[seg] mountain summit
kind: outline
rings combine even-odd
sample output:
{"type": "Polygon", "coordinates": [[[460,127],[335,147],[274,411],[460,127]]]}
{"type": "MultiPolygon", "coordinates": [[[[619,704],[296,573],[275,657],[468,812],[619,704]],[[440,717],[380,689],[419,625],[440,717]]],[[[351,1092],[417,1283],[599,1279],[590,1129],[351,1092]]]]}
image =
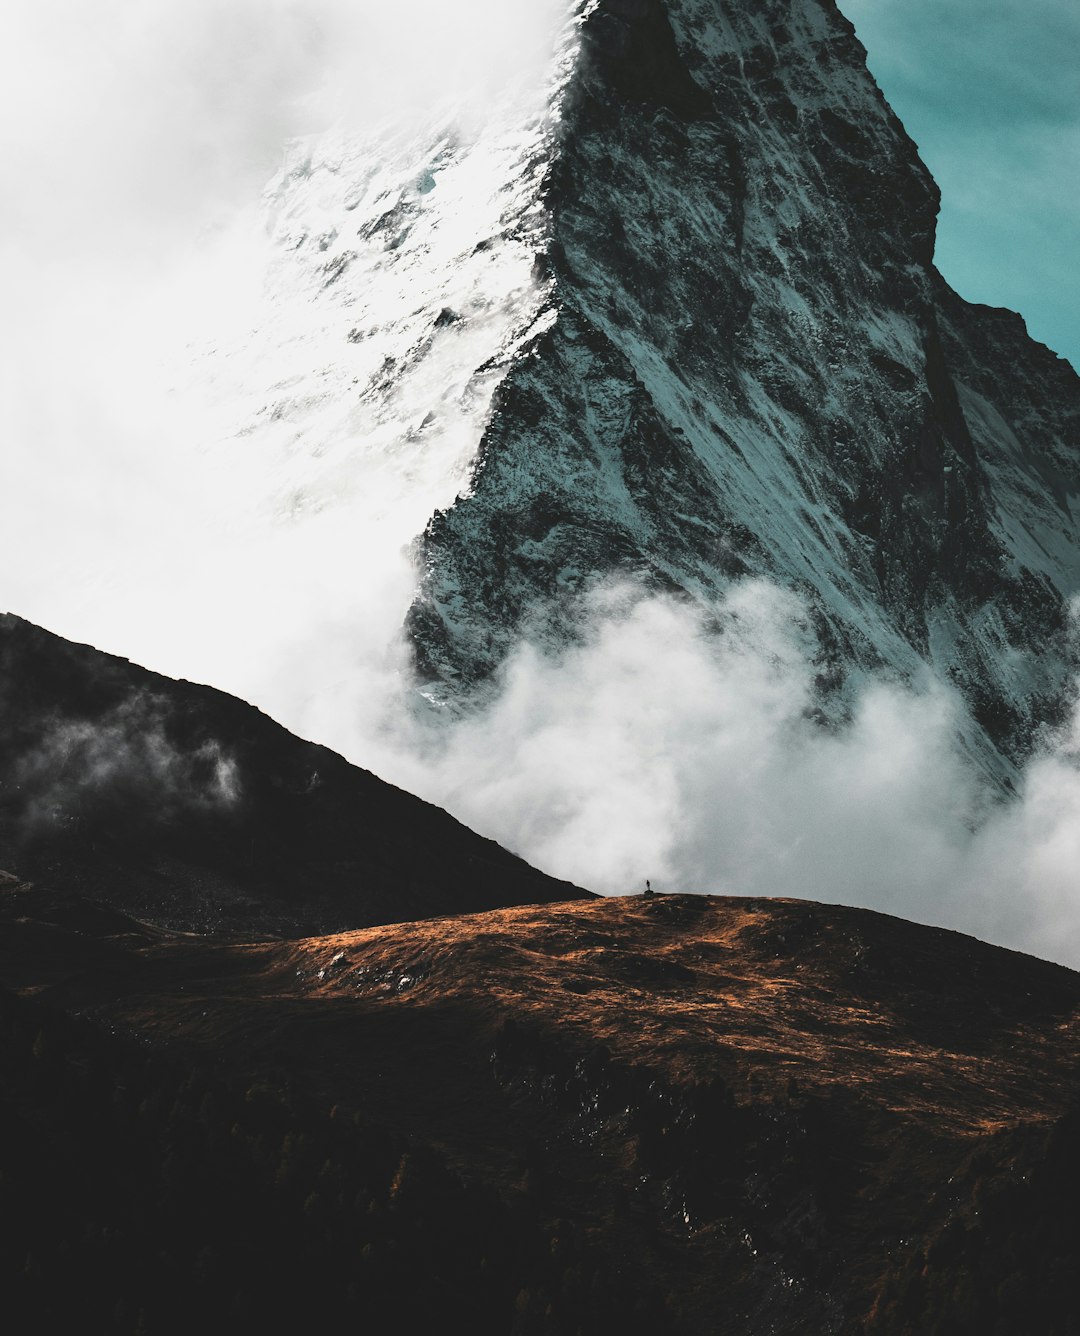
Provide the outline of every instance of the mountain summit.
{"type": "Polygon", "coordinates": [[[843,718],[846,688],[870,670],[953,682],[969,706],[966,749],[1005,788],[1046,725],[1060,721],[1071,689],[1068,602],[1080,589],[1077,511],[1080,382],[1070,365],[1030,338],[1019,315],[964,302],[933,268],[938,189],[869,72],[853,28],[831,0],[600,0],[583,8],[576,64],[560,88],[531,230],[539,237],[537,325],[518,344],[499,383],[465,491],[431,518],[419,542],[423,584],[406,620],[421,674],[441,693],[460,694],[489,676],[523,635],[554,645],[573,639],[587,591],[612,575],[687,597],[707,610],[739,576],[762,576],[796,592],[809,611],[824,714],[843,718]]]}

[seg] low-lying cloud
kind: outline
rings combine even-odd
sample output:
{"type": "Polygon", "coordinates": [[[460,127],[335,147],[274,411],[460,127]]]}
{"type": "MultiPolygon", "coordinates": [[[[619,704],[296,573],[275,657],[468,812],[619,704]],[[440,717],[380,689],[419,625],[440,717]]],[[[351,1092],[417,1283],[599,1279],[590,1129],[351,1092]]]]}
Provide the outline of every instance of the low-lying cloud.
{"type": "Polygon", "coordinates": [[[237,762],[220,742],[212,738],[183,749],[168,737],[169,703],[145,692],[129,698],[100,718],[56,717],[44,720],[32,747],[16,758],[4,758],[10,767],[5,797],[25,834],[48,837],[52,831],[78,829],[84,819],[92,829],[98,821],[119,818],[125,826],[166,825],[180,817],[231,810],[241,800],[242,788],[237,762]]]}
{"type": "MultiPolygon", "coordinates": [[[[989,792],[962,748],[963,702],[938,683],[917,688],[882,679],[865,684],[850,700],[850,723],[824,727],[816,710],[814,644],[805,611],[793,596],[763,581],[737,584],[710,617],[674,599],[610,590],[597,599],[586,641],[553,657],[523,644],[504,669],[499,696],[475,715],[408,736],[407,744],[381,752],[382,769],[547,870],[608,894],[641,891],[647,876],[659,890],[809,898],[872,907],[1080,965],[1080,773],[1075,726],[1028,766],[1018,801],[1005,803],[989,792]]],[[[376,737],[356,750],[385,747],[376,737]]]]}
{"type": "MultiPolygon", "coordinates": [[[[465,116],[504,87],[541,86],[568,0],[507,6],[499,0],[405,0],[391,7],[373,0],[91,0],[18,0],[6,15],[0,62],[0,115],[7,130],[0,161],[9,188],[0,207],[0,428],[7,560],[0,575],[0,605],[51,628],[171,674],[206,681],[282,710],[296,695],[333,693],[339,665],[320,671],[318,645],[330,637],[348,638],[359,656],[380,661],[408,602],[413,575],[402,551],[443,496],[426,505],[423,486],[388,504],[379,459],[357,468],[348,514],[322,514],[284,522],[267,501],[279,492],[289,446],[270,454],[240,435],[251,423],[222,426],[215,397],[235,378],[233,348],[255,345],[267,313],[262,300],[269,248],[259,195],[283,161],[283,143],[344,121],[358,142],[374,124],[430,117],[449,102],[465,116]],[[192,369],[193,348],[219,351],[192,369]]],[[[407,472],[412,446],[401,441],[390,471],[407,472]]],[[[254,405],[269,418],[281,387],[259,385],[268,398],[254,405]]],[[[345,324],[325,360],[348,349],[345,324]]]]}

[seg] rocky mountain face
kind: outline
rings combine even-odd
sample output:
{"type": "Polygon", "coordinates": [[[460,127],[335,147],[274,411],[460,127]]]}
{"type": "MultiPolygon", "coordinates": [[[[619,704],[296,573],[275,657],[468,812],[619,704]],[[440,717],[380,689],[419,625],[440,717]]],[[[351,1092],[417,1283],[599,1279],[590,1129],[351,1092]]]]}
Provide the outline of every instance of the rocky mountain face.
{"type": "Polygon", "coordinates": [[[1068,602],[1080,589],[1076,490],[1080,473],[1080,382],[1069,364],[1029,338],[1018,315],[965,303],[933,267],[938,190],[868,71],[852,26],[828,0],[600,0],[583,8],[576,66],[561,86],[539,192],[544,221],[536,257],[538,325],[518,344],[496,391],[466,491],[430,519],[418,544],[423,583],[407,619],[420,673],[441,696],[461,696],[490,676],[521,636],[555,647],[575,637],[584,591],[613,575],[711,606],[735,578],[762,575],[799,593],[814,627],[823,711],[842,718],[848,686],[873,669],[954,682],[969,705],[968,750],[1003,785],[1066,706],[1072,689],[1068,602]]]}
{"type": "Polygon", "coordinates": [[[79,925],[112,922],[103,907],[124,911],[154,925],[205,933],[290,935],[586,894],[535,870],[493,842],[477,836],[441,811],[351,765],[328,749],[297,739],[251,706],[210,688],[164,678],[109,655],[61,639],[7,614],[0,618],[0,883],[7,902],[41,919],[56,896],[85,902],[79,925]]]}

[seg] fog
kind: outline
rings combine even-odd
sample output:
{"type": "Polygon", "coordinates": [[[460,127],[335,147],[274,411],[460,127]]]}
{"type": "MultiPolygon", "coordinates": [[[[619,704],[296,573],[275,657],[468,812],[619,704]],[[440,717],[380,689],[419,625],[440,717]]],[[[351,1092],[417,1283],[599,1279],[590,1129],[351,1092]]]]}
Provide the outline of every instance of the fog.
{"type": "Polygon", "coordinates": [[[640,892],[648,877],[656,890],[792,896],[868,907],[947,927],[1067,963],[1080,964],[1080,767],[1080,732],[1074,720],[1027,768],[1018,800],[1005,803],[987,789],[959,743],[964,705],[955,693],[933,681],[912,685],[872,678],[851,694],[851,723],[838,730],[816,723],[814,641],[804,609],[792,595],[763,581],[740,582],[708,618],[687,604],[618,586],[596,593],[585,643],[552,656],[523,645],[507,666],[494,705],[453,728],[413,727],[366,743],[387,775],[441,804],[550,872],[606,893],[640,892]]]}
{"type": "Polygon", "coordinates": [[[281,522],[288,444],[262,454],[235,444],[242,433],[226,401],[267,389],[233,373],[269,316],[260,291],[272,257],[260,192],[282,163],[285,142],[337,127],[353,138],[431,120],[444,105],[457,107],[459,122],[477,118],[507,88],[541,86],[566,9],[561,0],[509,7],[494,0],[467,0],[453,7],[411,0],[389,7],[366,0],[201,0],[181,5],[175,0],[19,0],[7,11],[1,85],[6,189],[0,217],[0,418],[7,560],[0,577],[0,604],[48,627],[168,673],[206,681],[281,709],[295,672],[297,694],[327,691],[337,667],[320,670],[320,640],[338,633],[380,661],[408,602],[414,574],[401,552],[437,504],[453,500],[422,488],[387,490],[378,463],[348,483],[349,508],[281,522]]]}
{"type": "MultiPolygon", "coordinates": [[[[0,605],[66,636],[247,697],[297,731],[437,803],[548,871],[608,893],[658,889],[797,896],[872,906],[1080,965],[1075,869],[1080,865],[1080,778],[1075,727],[1029,764],[1018,801],[1003,807],[984,791],[957,743],[961,702],[942,684],[867,680],[851,690],[851,725],[828,733],[812,720],[815,647],[805,611],[791,595],[761,582],[743,582],[706,618],[701,610],[618,586],[593,592],[583,643],[552,656],[521,645],[482,711],[444,719],[416,709],[399,628],[416,579],[405,546],[441,497],[425,485],[391,486],[379,457],[354,460],[346,496],[283,520],[278,472],[237,432],[221,450],[220,399],[229,397],[229,360],[212,386],[176,381],[191,344],[245,339],[268,260],[258,195],[281,162],[283,141],[341,124],[360,135],[381,120],[422,122],[437,101],[464,103],[463,119],[481,119],[498,86],[539,84],[565,7],[471,0],[450,8],[419,0],[390,7],[368,3],[175,0],[19,0],[9,10],[0,73],[6,190],[0,218],[0,395],[5,513],[0,605]]],[[[93,767],[109,765],[109,751],[75,738],[93,767]]]]}
{"type": "Polygon", "coordinates": [[[169,824],[182,814],[229,810],[242,795],[239,770],[233,757],[214,739],[184,751],[171,744],[166,733],[167,704],[150,694],[140,694],[95,720],[45,719],[32,749],[12,759],[12,781],[18,792],[19,819],[23,834],[50,837],[54,831],[65,831],[84,817],[120,812],[142,824],[169,824]]]}
{"type": "Polygon", "coordinates": [[[433,0],[397,0],[393,6],[362,0],[141,0],[15,0],[6,7],[0,103],[5,125],[4,165],[19,189],[5,191],[4,240],[31,247],[37,258],[56,264],[74,258],[154,265],[163,246],[188,244],[193,224],[220,222],[222,211],[249,203],[273,171],[286,138],[319,130],[343,114],[355,125],[423,112],[442,99],[483,105],[495,87],[540,74],[562,6],[557,0],[511,6],[496,0],[467,0],[450,7],[433,0]]]}

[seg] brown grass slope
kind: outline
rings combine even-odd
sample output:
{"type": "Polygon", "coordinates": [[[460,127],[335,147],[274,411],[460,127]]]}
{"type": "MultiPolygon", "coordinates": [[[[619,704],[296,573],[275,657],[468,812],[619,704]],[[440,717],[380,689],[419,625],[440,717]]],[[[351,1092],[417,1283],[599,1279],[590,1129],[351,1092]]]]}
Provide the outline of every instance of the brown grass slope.
{"type": "MultiPolygon", "coordinates": [[[[1080,1329],[1071,1271],[1080,1233],[1073,1204],[1080,1186],[1080,1138],[1076,1116],[1080,976],[1058,966],[867,911],[790,901],[684,896],[615,899],[504,909],[289,941],[217,942],[95,917],[88,907],[54,899],[45,923],[33,919],[34,890],[9,886],[0,934],[0,977],[41,1006],[205,1072],[237,1094],[236,1135],[243,1141],[251,1091],[303,1092],[309,1141],[332,1111],[371,1138],[398,1137],[406,1155],[441,1166],[438,1191],[421,1176],[408,1210],[386,1185],[387,1220],[440,1222],[407,1286],[417,1304],[450,1274],[435,1309],[490,1332],[915,1332],[1066,1333],[1080,1329]],[[443,1249],[475,1233],[471,1207],[447,1193],[483,1195],[484,1242],[443,1268],[443,1249]]],[[[322,1247],[336,1247],[358,1227],[354,1201],[329,1195],[322,1247]]],[[[339,1298],[374,1293],[342,1263],[339,1298]]],[[[311,1165],[305,1209],[324,1210],[319,1165],[311,1165]]],[[[422,1330],[428,1319],[407,1304],[392,1315],[403,1330],[422,1330]]]]}

